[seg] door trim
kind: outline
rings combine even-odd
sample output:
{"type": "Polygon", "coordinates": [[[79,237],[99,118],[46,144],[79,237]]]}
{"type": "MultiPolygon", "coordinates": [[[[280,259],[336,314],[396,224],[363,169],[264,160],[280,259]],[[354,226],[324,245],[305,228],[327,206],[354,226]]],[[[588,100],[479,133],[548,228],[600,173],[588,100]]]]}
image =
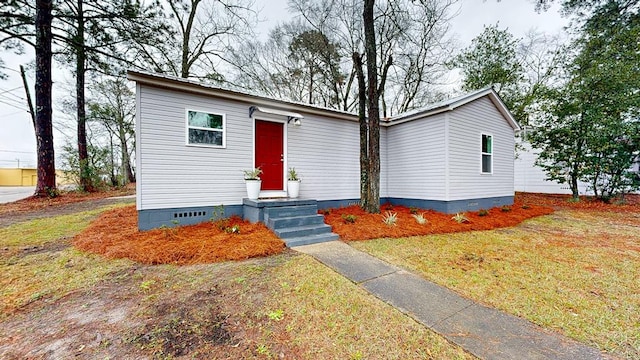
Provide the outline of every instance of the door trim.
{"type": "Polygon", "coordinates": [[[283,179],[282,190],[272,190],[260,191],[259,197],[287,197],[287,193],[286,189],[287,183],[288,157],[288,150],[287,146],[288,142],[287,138],[288,134],[288,128],[286,119],[280,119],[276,117],[266,116],[261,115],[258,117],[252,116],[252,167],[255,166],[256,158],[256,120],[283,124],[283,153],[284,157],[283,166],[283,179]]]}

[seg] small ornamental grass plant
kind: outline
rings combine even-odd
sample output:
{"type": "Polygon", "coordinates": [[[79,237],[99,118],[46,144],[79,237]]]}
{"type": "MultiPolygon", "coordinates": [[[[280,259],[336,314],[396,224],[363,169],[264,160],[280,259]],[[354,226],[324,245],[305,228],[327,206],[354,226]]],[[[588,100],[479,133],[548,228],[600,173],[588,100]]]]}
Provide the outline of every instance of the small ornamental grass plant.
{"type": "Polygon", "coordinates": [[[412,213],[412,217],[415,219],[418,224],[423,225],[428,223],[428,220],[424,217],[425,213],[415,214],[412,213]]]}
{"type": "Polygon", "coordinates": [[[460,224],[464,223],[468,223],[470,222],[465,213],[456,213],[451,219],[460,224]]]}
{"type": "Polygon", "coordinates": [[[392,211],[386,211],[385,215],[383,217],[383,221],[386,225],[391,226],[395,226],[397,222],[397,212],[395,213],[390,212],[392,211]]]}
{"type": "Polygon", "coordinates": [[[343,213],[342,218],[345,224],[353,224],[356,222],[357,218],[357,216],[352,214],[344,214],[343,213]]]}

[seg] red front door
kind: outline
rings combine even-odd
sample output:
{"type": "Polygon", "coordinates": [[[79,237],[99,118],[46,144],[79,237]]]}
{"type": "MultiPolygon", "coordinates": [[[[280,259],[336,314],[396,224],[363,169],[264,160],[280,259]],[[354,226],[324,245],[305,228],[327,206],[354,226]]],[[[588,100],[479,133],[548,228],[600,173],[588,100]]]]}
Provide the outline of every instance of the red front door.
{"type": "Polygon", "coordinates": [[[278,190],[282,191],[284,187],[284,172],[283,165],[284,161],[283,142],[283,124],[272,122],[256,120],[255,125],[256,129],[255,136],[255,166],[261,168],[263,172],[261,176],[262,182],[261,190],[278,190]]]}

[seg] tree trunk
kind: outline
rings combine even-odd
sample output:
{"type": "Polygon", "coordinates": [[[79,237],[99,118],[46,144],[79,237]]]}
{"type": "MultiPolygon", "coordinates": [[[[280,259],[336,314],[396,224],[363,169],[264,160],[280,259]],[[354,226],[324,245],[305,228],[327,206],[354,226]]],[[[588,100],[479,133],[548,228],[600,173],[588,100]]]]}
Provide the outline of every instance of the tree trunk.
{"type": "Polygon", "coordinates": [[[122,164],[123,172],[124,186],[128,183],[135,182],[135,177],[132,171],[131,164],[131,160],[129,155],[128,146],[126,139],[126,134],[123,126],[124,120],[124,116],[123,116],[118,130],[120,143],[122,164]]]}
{"type": "Polygon", "coordinates": [[[374,20],[374,6],[375,0],[365,0],[363,16],[365,41],[365,47],[367,71],[367,82],[368,138],[368,191],[365,203],[364,210],[371,213],[380,213],[380,198],[379,194],[380,186],[380,151],[379,147],[380,131],[379,98],[378,86],[377,61],[374,20]]]}
{"type": "Polygon", "coordinates": [[[118,181],[116,171],[115,160],[114,147],[113,140],[113,136],[110,134],[109,138],[110,142],[110,176],[111,184],[114,188],[118,186],[118,181]]]}
{"type": "Polygon", "coordinates": [[[573,169],[575,170],[571,172],[570,177],[571,177],[570,182],[570,186],[572,193],[572,198],[575,200],[579,200],[578,182],[577,169],[573,169]]]}
{"type": "Polygon", "coordinates": [[[84,35],[85,27],[83,9],[83,0],[77,0],[77,34],[74,43],[76,55],[76,93],[77,115],[77,141],[79,158],[80,174],[80,184],[83,191],[92,192],[95,190],[92,181],[92,171],[88,156],[86,126],[85,90],[86,56],[85,52],[84,35]]]}
{"type": "Polygon", "coordinates": [[[360,198],[361,206],[365,209],[368,198],[369,190],[369,175],[368,140],[368,127],[366,115],[366,87],[363,69],[362,59],[359,53],[354,52],[352,56],[357,77],[358,85],[358,111],[360,130],[360,198]]]}
{"type": "Polygon", "coordinates": [[[196,15],[198,6],[201,0],[191,0],[191,7],[188,19],[186,25],[183,29],[182,55],[181,62],[181,78],[188,78],[190,73],[191,61],[189,57],[190,46],[189,48],[191,32],[196,15]]]}
{"type": "Polygon", "coordinates": [[[55,160],[52,125],[52,80],[51,73],[52,53],[51,49],[52,37],[51,25],[52,21],[52,0],[37,0],[35,25],[36,33],[36,90],[35,94],[36,100],[36,113],[35,130],[37,145],[37,184],[34,196],[42,197],[47,196],[51,197],[56,195],[55,160]]]}

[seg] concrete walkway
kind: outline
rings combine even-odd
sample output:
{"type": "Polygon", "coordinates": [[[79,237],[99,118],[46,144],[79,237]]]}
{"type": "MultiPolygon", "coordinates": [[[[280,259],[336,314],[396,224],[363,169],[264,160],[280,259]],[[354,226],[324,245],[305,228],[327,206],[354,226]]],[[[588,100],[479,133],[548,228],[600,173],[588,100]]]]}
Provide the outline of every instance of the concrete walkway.
{"type": "Polygon", "coordinates": [[[312,256],[368,291],[375,296],[390,304],[474,355],[482,359],[600,359],[606,358],[598,350],[544,329],[525,320],[479,304],[458,295],[454,292],[355,249],[342,242],[334,241],[324,243],[295,247],[293,249],[312,256]]]}

